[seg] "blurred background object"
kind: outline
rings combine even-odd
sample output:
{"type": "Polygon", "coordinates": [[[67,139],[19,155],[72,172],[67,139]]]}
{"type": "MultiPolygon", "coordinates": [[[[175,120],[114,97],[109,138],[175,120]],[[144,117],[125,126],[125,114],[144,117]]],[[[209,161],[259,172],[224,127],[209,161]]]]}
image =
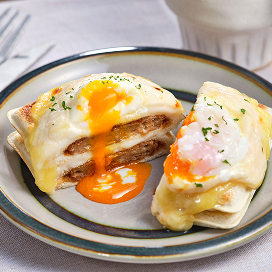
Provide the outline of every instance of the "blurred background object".
{"type": "Polygon", "coordinates": [[[165,0],[170,9],[178,16],[183,43],[183,49],[195,51],[215,56],[234,63],[251,70],[265,66],[272,61],[272,1],[270,0],[209,0],[165,0]]]}

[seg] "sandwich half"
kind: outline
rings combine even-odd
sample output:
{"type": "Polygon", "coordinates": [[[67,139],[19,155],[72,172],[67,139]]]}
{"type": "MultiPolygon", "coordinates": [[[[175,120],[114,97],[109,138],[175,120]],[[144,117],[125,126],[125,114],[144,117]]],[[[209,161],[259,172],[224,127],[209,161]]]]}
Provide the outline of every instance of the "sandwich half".
{"type": "Polygon", "coordinates": [[[36,185],[44,192],[51,194],[57,189],[69,187],[77,184],[84,178],[93,176],[102,169],[108,172],[119,167],[133,163],[148,161],[168,153],[170,145],[174,142],[174,136],[170,131],[176,128],[183,119],[184,110],[179,101],[169,92],[158,85],[144,78],[124,73],[120,74],[105,73],[101,74],[94,74],[66,83],[43,94],[34,102],[8,112],[8,118],[16,130],[8,136],[8,142],[18,153],[25,162],[34,176],[36,185]]]}
{"type": "Polygon", "coordinates": [[[164,173],[154,195],[151,208],[152,212],[165,227],[175,231],[184,231],[189,229],[194,225],[216,228],[226,229],[234,227],[239,223],[246,211],[255,191],[262,183],[267,167],[267,161],[270,155],[271,126],[272,122],[271,109],[259,103],[254,99],[247,96],[232,88],[206,81],[199,91],[196,103],[187,117],[178,133],[176,141],[171,147],[171,153],[167,158],[164,164],[164,173]]]}

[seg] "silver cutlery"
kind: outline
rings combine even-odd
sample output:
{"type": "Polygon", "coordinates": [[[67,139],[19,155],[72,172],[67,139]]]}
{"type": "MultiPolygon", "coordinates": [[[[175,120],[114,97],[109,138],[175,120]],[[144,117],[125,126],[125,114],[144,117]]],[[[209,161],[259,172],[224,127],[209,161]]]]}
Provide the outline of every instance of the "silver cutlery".
{"type": "Polygon", "coordinates": [[[54,42],[48,42],[41,44],[37,45],[26,50],[24,50],[9,58],[8,57],[11,51],[22,35],[30,19],[30,15],[25,15],[20,20],[19,11],[13,12],[9,7],[4,13],[0,15],[0,92],[11,83],[42,56],[47,52],[54,46],[54,42]]]}
{"type": "Polygon", "coordinates": [[[22,19],[18,22],[19,18],[19,11],[16,12],[12,14],[10,14],[11,10],[9,7],[0,17],[0,63],[1,63],[7,58],[9,54],[16,44],[23,33],[29,21],[31,16],[27,15],[22,19]]]}

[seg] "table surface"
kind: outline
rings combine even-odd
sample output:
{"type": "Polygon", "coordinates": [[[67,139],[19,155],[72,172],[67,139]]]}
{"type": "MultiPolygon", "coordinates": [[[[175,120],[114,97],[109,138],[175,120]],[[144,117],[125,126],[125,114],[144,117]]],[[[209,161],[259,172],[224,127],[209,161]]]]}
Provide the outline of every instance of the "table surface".
{"type": "MultiPolygon", "coordinates": [[[[56,60],[62,58],[82,52],[96,49],[123,46],[152,46],[182,49],[182,42],[177,19],[167,6],[163,0],[133,0],[129,1],[113,0],[34,0],[32,1],[0,1],[0,14],[8,7],[21,10],[21,15],[31,14],[31,20],[25,33],[17,45],[12,54],[43,42],[55,41],[55,47],[37,62],[27,70],[29,71],[56,60]]],[[[56,248],[34,238],[16,227],[0,214],[0,271],[101,271],[166,271],[224,271],[272,271],[272,232],[270,231],[259,238],[243,246],[224,253],[191,261],[187,261],[167,264],[132,264],[103,261],[78,255],[56,248]]],[[[272,83],[272,63],[254,72],[272,83]]]]}

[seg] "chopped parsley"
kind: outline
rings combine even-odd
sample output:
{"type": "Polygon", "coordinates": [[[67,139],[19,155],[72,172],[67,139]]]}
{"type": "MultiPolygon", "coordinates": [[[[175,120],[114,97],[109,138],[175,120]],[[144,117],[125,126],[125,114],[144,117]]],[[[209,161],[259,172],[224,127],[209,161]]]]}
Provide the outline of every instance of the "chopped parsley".
{"type": "Polygon", "coordinates": [[[214,106],[211,104],[207,103],[208,106],[214,106]]]}
{"type": "Polygon", "coordinates": [[[71,100],[73,97],[71,94],[70,96],[71,100]]]}
{"type": "Polygon", "coordinates": [[[223,150],[218,150],[218,153],[220,153],[224,152],[224,148],[223,150]]]}
{"type": "Polygon", "coordinates": [[[223,161],[222,162],[230,165],[231,167],[231,165],[226,159],[223,161]]]}
{"type": "Polygon", "coordinates": [[[203,187],[203,184],[199,183],[195,183],[195,186],[198,187],[203,187]]]}
{"type": "Polygon", "coordinates": [[[208,117],[208,120],[211,120],[212,117],[210,117],[212,116],[208,117]]]}
{"type": "Polygon", "coordinates": [[[245,109],[241,109],[241,111],[244,115],[246,111],[245,109]]]}
{"type": "Polygon", "coordinates": [[[130,80],[126,78],[120,78],[120,81],[126,81],[130,82],[130,80]]]}
{"type": "MultiPolygon", "coordinates": [[[[70,91],[68,92],[64,93],[67,94],[71,93],[71,91],[70,91]]],[[[73,88],[72,87],[72,89],[73,89],[73,88]]]]}
{"type": "Polygon", "coordinates": [[[204,101],[206,101],[206,97],[204,97],[204,101]]]}
{"type": "Polygon", "coordinates": [[[222,120],[226,123],[227,126],[227,123],[225,119],[224,120],[224,116],[222,116],[222,120]]]}
{"type": "Polygon", "coordinates": [[[217,127],[219,127],[219,125],[217,124],[213,124],[217,127]]]}
{"type": "Polygon", "coordinates": [[[205,137],[205,141],[209,141],[209,139],[205,137]]]}
{"type": "Polygon", "coordinates": [[[68,110],[66,109],[71,110],[71,108],[70,107],[65,105],[65,101],[62,101],[62,106],[64,110],[68,110]]]}
{"type": "Polygon", "coordinates": [[[53,97],[49,100],[51,101],[55,101],[55,96],[51,96],[53,97]]]}
{"type": "Polygon", "coordinates": [[[222,109],[222,105],[218,104],[215,100],[214,102],[215,104],[221,108],[219,109],[222,109]]]}
{"type": "MultiPolygon", "coordinates": [[[[56,109],[55,108],[53,108],[55,105],[57,105],[56,101],[55,103],[53,103],[51,107],[49,107],[50,110],[52,112],[52,111],[56,111],[56,109]]],[[[55,97],[54,96],[52,96],[53,100],[52,99],[49,100],[54,101],[55,100],[55,97]],[[54,98],[53,97],[54,97],[54,98]]]]}
{"type": "Polygon", "coordinates": [[[239,118],[234,118],[236,119],[232,119],[235,121],[239,121],[239,118]]]}
{"type": "Polygon", "coordinates": [[[218,130],[214,130],[213,132],[214,134],[218,134],[220,132],[218,130]]]}
{"type": "Polygon", "coordinates": [[[213,130],[212,129],[211,127],[204,128],[206,127],[202,127],[202,131],[204,136],[206,136],[209,130],[213,130]]]}
{"type": "Polygon", "coordinates": [[[138,89],[141,89],[141,84],[138,84],[139,85],[135,87],[138,89]]]}
{"type": "Polygon", "coordinates": [[[250,103],[250,101],[246,99],[244,99],[245,101],[250,103]]]}

